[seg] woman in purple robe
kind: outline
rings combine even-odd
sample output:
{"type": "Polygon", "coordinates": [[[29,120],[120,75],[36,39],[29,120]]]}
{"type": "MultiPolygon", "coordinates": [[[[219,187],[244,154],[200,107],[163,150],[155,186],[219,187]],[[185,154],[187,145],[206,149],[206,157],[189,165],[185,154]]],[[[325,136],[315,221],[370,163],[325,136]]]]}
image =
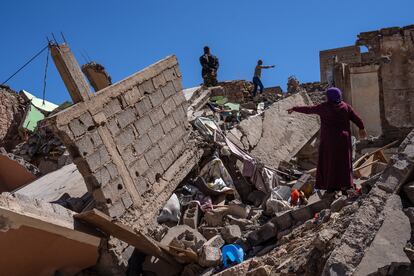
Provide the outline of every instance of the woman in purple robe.
{"type": "Polygon", "coordinates": [[[353,187],[352,152],[350,121],[357,125],[359,129],[359,135],[361,139],[366,139],[367,135],[365,129],[364,124],[360,117],[356,114],[350,105],[342,101],[342,94],[340,89],[332,87],[326,91],[327,101],[318,105],[312,106],[300,106],[294,107],[288,110],[289,115],[292,111],[308,114],[316,114],[320,116],[321,122],[319,154],[315,188],[329,191],[330,192],[342,190],[343,191],[353,187]]]}

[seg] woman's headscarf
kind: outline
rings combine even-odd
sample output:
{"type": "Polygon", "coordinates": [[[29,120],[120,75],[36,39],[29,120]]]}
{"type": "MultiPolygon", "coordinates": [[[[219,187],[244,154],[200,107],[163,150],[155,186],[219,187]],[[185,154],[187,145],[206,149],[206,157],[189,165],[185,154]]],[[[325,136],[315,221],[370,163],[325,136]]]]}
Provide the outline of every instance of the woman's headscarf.
{"type": "Polygon", "coordinates": [[[326,92],[326,94],[328,102],[335,103],[340,103],[342,100],[342,93],[340,89],[335,87],[330,87],[326,92]]]}

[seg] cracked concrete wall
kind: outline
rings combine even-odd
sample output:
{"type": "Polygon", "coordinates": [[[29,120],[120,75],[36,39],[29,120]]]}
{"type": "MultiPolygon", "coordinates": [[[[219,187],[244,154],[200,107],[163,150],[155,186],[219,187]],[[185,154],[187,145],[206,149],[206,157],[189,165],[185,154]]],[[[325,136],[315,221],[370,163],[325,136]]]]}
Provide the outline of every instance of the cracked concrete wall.
{"type": "Polygon", "coordinates": [[[301,92],[288,97],[275,103],[262,114],[243,120],[237,128],[230,131],[229,139],[245,149],[254,156],[258,158],[267,165],[274,168],[278,167],[280,161],[288,161],[297,154],[302,147],[314,136],[319,129],[320,125],[318,116],[296,113],[288,114],[286,110],[294,106],[311,105],[312,102],[306,92],[301,92]]]}
{"type": "Polygon", "coordinates": [[[187,139],[187,121],[186,114],[187,104],[182,91],[181,77],[176,56],[171,56],[115,84],[101,90],[90,99],[79,103],[59,113],[48,119],[54,130],[68,148],[74,161],[85,180],[88,189],[93,195],[100,209],[104,211],[114,218],[120,218],[132,205],[138,208],[146,201],[151,201],[158,196],[153,190],[154,186],[159,183],[164,173],[183,152],[187,139]]]}

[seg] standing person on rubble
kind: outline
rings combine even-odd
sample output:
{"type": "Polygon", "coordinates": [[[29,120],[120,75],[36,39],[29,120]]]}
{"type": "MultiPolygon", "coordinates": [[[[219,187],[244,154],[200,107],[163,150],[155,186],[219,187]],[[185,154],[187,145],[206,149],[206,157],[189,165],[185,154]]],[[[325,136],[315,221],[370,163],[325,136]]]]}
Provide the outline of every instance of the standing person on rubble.
{"type": "Polygon", "coordinates": [[[268,66],[264,66],[262,60],[258,60],[257,64],[254,71],[253,84],[254,84],[253,97],[255,97],[257,92],[257,88],[259,87],[260,89],[260,95],[263,91],[264,87],[261,81],[261,73],[262,69],[266,69],[273,68],[276,66],[274,65],[268,66]]]}
{"type": "Polygon", "coordinates": [[[363,122],[357,113],[356,114],[350,105],[342,101],[342,94],[340,89],[333,87],[326,90],[327,101],[318,105],[312,106],[298,106],[287,110],[290,115],[293,111],[308,114],[316,114],[320,116],[321,122],[319,153],[315,188],[325,190],[329,192],[340,191],[344,191],[353,187],[352,152],[350,121],[358,126],[360,139],[366,139],[367,135],[363,122]]]}
{"type": "Polygon", "coordinates": [[[204,86],[208,87],[217,85],[217,73],[219,66],[219,62],[217,57],[211,54],[209,46],[205,46],[204,49],[204,54],[199,58],[201,66],[202,66],[202,77],[204,81],[204,86]]]}

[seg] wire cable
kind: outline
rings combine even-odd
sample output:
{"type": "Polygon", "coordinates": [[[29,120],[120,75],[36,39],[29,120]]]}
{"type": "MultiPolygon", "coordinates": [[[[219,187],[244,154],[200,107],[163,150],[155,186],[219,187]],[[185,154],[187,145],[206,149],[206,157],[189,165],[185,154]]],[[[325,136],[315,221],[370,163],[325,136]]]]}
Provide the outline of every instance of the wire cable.
{"type": "Polygon", "coordinates": [[[36,54],[28,61],[23,65],[14,73],[1,84],[2,85],[6,84],[10,79],[11,79],[23,69],[31,62],[36,58],[44,51],[47,49],[48,49],[49,45],[47,45],[36,54]]]}
{"type": "Polygon", "coordinates": [[[43,95],[42,93],[43,99],[43,105],[45,104],[45,100],[46,86],[47,74],[49,59],[49,52],[50,50],[49,47],[47,53],[46,58],[46,62],[44,75],[43,86],[43,95]]]}

